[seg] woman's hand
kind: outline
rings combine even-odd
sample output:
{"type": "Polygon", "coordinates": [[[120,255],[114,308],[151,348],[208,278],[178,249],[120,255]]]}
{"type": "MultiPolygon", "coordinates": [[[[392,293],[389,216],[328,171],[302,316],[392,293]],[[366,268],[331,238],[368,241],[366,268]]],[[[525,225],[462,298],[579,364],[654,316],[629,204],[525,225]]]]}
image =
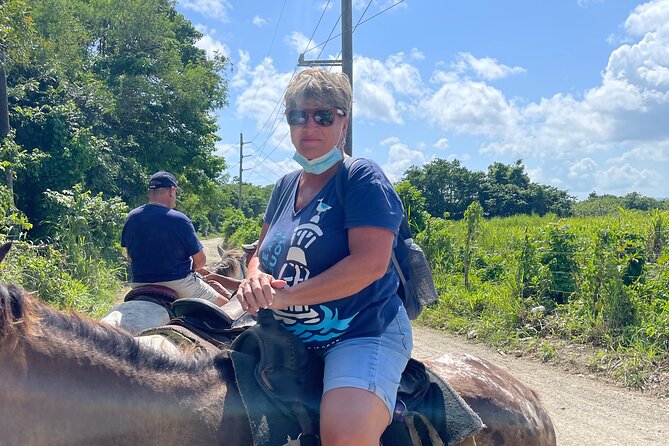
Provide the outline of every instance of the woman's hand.
{"type": "Polygon", "coordinates": [[[287,285],[286,280],[276,279],[268,274],[259,271],[252,274],[241,282],[236,295],[243,308],[251,314],[255,315],[262,308],[266,309],[272,307],[279,291],[287,285]]]}

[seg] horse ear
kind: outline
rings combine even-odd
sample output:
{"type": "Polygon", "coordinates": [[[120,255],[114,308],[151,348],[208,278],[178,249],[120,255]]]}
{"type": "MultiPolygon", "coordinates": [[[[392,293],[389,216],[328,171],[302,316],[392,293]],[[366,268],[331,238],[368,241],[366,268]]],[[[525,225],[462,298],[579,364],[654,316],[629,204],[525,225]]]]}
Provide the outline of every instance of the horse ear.
{"type": "Polygon", "coordinates": [[[221,244],[217,245],[217,250],[219,255],[223,260],[226,256],[226,254],[225,250],[221,244]]]}
{"type": "Polygon", "coordinates": [[[12,242],[8,242],[0,246],[0,263],[2,262],[11,248],[12,246],[12,242]]]}

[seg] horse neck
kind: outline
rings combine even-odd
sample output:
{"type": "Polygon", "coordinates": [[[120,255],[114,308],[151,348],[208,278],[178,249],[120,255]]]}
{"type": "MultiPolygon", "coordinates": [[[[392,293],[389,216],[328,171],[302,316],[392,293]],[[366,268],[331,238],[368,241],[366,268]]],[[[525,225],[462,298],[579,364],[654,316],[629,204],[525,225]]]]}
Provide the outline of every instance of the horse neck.
{"type": "Polygon", "coordinates": [[[122,345],[129,339],[113,330],[105,333],[103,326],[97,339],[89,340],[80,337],[83,332],[90,334],[91,327],[65,333],[68,325],[50,318],[47,312],[35,334],[14,347],[11,357],[0,357],[0,432],[14,432],[3,444],[9,445],[54,444],[143,444],[180,445],[188,437],[191,444],[221,444],[227,421],[223,424],[223,411],[243,412],[241,401],[228,394],[227,385],[233,372],[227,370],[222,359],[177,360],[161,357],[152,350],[142,348],[114,350],[114,354],[104,350],[115,340],[122,345]]]}

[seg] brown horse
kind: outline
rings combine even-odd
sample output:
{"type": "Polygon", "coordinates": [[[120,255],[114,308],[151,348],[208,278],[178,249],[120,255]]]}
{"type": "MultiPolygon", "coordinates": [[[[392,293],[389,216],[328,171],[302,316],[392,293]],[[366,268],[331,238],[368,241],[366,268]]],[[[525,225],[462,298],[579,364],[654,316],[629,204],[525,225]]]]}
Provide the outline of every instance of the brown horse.
{"type": "MultiPolygon", "coordinates": [[[[0,441],[3,446],[80,445],[206,445],[223,444],[232,446],[253,444],[248,419],[235,384],[231,361],[225,353],[197,357],[183,352],[176,356],[169,356],[142,344],[125,331],[77,314],[60,312],[42,303],[15,285],[0,286],[0,441]]],[[[503,445],[555,446],[556,442],[552,422],[535,394],[505,371],[484,360],[465,355],[445,355],[437,359],[424,362],[449,383],[479,415],[487,427],[471,438],[464,440],[460,445],[496,446],[503,445]]],[[[0,246],[0,262],[5,257],[10,245],[0,246]]]]}
{"type": "MultiPolygon", "coordinates": [[[[226,354],[198,357],[183,354],[177,357],[168,356],[141,345],[127,332],[74,313],[63,313],[46,306],[14,285],[0,287],[0,430],[3,446],[54,445],[124,445],[129,444],[158,445],[251,445],[252,439],[247,418],[235,384],[231,363],[226,354]]],[[[429,363],[477,412],[488,427],[475,436],[478,446],[514,445],[555,446],[555,434],[549,417],[534,393],[503,370],[485,361],[465,355],[447,355],[429,363]]]]}

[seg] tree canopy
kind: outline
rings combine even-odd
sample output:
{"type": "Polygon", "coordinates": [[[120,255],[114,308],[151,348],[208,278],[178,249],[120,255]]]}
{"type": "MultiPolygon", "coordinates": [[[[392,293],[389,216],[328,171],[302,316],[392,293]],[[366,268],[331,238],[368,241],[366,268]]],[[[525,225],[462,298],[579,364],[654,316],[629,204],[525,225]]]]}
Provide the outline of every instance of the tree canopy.
{"type": "Polygon", "coordinates": [[[550,212],[560,216],[571,215],[574,199],[566,191],[532,182],[526,172],[521,159],[511,165],[495,162],[489,167],[487,172],[472,171],[461,165],[459,160],[448,161],[443,159],[437,159],[421,167],[411,167],[405,174],[404,179],[419,191],[425,199],[425,210],[434,217],[448,216],[455,219],[463,218],[465,211],[470,204],[476,201],[480,203],[486,217],[501,217],[519,214],[533,214],[544,215],[550,212]]]}
{"type": "MultiPolygon", "coordinates": [[[[17,206],[36,224],[49,219],[44,192],[48,190],[67,190],[78,184],[95,193],[121,197],[128,204],[135,205],[144,200],[148,176],[158,170],[172,170],[184,186],[185,200],[218,184],[219,174],[225,166],[223,158],[214,154],[217,126],[213,111],[227,104],[226,60],[221,54],[211,59],[194,44],[202,36],[174,7],[174,1],[167,0],[9,0],[1,10],[0,31],[3,37],[32,31],[30,38],[21,40],[11,48],[11,54],[22,56],[9,58],[4,64],[8,88],[9,120],[12,131],[3,143],[2,166],[15,172],[14,192],[17,206]]],[[[2,48],[9,55],[10,48],[2,48]]]]}

